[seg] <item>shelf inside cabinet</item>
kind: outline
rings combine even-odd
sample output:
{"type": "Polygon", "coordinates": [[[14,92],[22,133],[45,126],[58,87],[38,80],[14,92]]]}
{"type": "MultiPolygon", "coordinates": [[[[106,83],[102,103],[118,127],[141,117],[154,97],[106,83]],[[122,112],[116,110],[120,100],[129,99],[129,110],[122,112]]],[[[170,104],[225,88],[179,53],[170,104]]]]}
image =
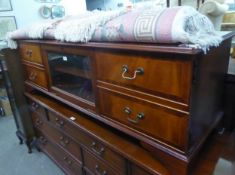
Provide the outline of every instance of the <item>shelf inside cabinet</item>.
{"type": "Polygon", "coordinates": [[[73,75],[78,76],[85,78],[89,78],[90,80],[91,76],[91,72],[89,71],[80,69],[76,67],[70,67],[66,66],[62,65],[64,66],[57,65],[55,68],[55,72],[56,71],[64,73],[73,75]]]}

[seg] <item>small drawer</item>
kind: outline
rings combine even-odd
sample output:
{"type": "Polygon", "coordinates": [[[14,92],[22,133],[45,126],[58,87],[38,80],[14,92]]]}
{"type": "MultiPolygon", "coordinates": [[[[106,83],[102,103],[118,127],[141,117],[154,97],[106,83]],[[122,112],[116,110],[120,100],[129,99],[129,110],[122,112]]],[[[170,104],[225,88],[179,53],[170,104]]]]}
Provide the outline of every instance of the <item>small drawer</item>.
{"type": "Polygon", "coordinates": [[[37,142],[37,146],[41,149],[59,165],[66,173],[66,174],[75,175],[82,175],[82,168],[80,163],[76,161],[70,156],[57,146],[52,143],[43,135],[38,132],[39,133],[39,137],[37,142]]]}
{"type": "Polygon", "coordinates": [[[44,108],[40,106],[36,103],[35,102],[31,102],[30,107],[31,114],[32,120],[34,127],[38,128],[39,129],[45,128],[44,127],[45,123],[47,119],[46,118],[46,113],[44,108]]]}
{"type": "Polygon", "coordinates": [[[74,159],[75,159],[80,162],[82,161],[81,154],[80,146],[76,143],[69,137],[64,134],[56,129],[50,126],[49,125],[48,123],[44,123],[39,127],[37,128],[41,130],[41,132],[45,133],[46,136],[56,144],[58,145],[67,152],[72,155],[73,155],[74,159]]]}
{"type": "Polygon", "coordinates": [[[86,169],[92,173],[98,175],[125,175],[121,173],[114,170],[105,163],[86,151],[83,152],[84,156],[84,163],[85,169],[86,169]]]}
{"type": "Polygon", "coordinates": [[[37,67],[32,67],[28,65],[24,65],[26,73],[26,79],[31,82],[43,88],[47,89],[48,87],[47,79],[46,75],[45,70],[37,67]]]}
{"type": "Polygon", "coordinates": [[[28,61],[36,63],[41,64],[43,63],[40,48],[38,45],[30,44],[20,44],[19,48],[20,50],[20,52],[22,59],[28,61]]]}
{"type": "Polygon", "coordinates": [[[33,101],[30,100],[29,103],[29,108],[32,114],[32,118],[35,119],[33,118],[38,118],[44,121],[48,120],[47,119],[46,113],[44,108],[37,103],[33,101]]]}
{"type": "Polygon", "coordinates": [[[187,139],[188,123],[188,118],[186,114],[181,114],[180,116],[177,112],[168,110],[158,106],[119,94],[113,93],[100,89],[99,92],[100,106],[100,110],[101,114],[105,116],[113,119],[124,124],[129,128],[133,129],[139,133],[144,133],[155,139],[159,139],[179,148],[184,148],[186,144],[187,139]]]}
{"type": "Polygon", "coordinates": [[[99,141],[83,131],[82,131],[78,128],[77,128],[68,121],[57,115],[52,112],[48,111],[48,114],[50,122],[67,133],[76,140],[83,145],[87,149],[100,158],[107,162],[107,164],[108,164],[121,173],[125,172],[126,167],[126,163],[125,159],[118,154],[114,152],[99,141]]]}
{"type": "Polygon", "coordinates": [[[156,96],[160,96],[179,101],[187,103],[189,98],[192,73],[191,72],[191,63],[188,59],[181,60],[177,59],[163,58],[158,57],[149,55],[142,56],[138,55],[133,55],[111,52],[105,52],[99,51],[96,56],[97,72],[97,78],[98,80],[123,86],[128,88],[133,89],[140,91],[144,91],[146,93],[153,94],[156,96]]]}

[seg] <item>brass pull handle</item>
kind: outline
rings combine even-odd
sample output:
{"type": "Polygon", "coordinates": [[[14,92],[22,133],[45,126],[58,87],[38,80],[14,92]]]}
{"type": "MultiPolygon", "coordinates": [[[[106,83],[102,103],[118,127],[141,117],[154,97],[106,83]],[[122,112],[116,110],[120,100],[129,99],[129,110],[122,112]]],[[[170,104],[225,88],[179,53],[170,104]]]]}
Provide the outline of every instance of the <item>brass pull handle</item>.
{"type": "Polygon", "coordinates": [[[135,124],[138,124],[140,120],[144,118],[145,114],[143,113],[138,113],[136,117],[136,119],[132,119],[128,117],[127,118],[128,121],[135,124]]]}
{"type": "Polygon", "coordinates": [[[34,111],[40,106],[34,102],[31,104],[31,109],[34,111]]]}
{"type": "Polygon", "coordinates": [[[64,157],[64,161],[69,165],[71,165],[73,162],[72,161],[67,158],[69,157],[64,157]]]}
{"type": "Polygon", "coordinates": [[[91,147],[92,151],[93,151],[97,154],[101,156],[102,156],[102,155],[105,151],[105,150],[102,146],[102,148],[99,149],[101,150],[97,150],[97,144],[94,142],[92,142],[91,147]]]}
{"type": "Polygon", "coordinates": [[[55,124],[61,128],[65,125],[65,123],[62,119],[61,121],[60,119],[56,117],[55,120],[56,121],[55,124]]]}
{"type": "Polygon", "coordinates": [[[31,80],[35,80],[37,77],[37,73],[33,72],[31,72],[29,78],[31,80]]]}
{"type": "Polygon", "coordinates": [[[123,112],[129,115],[132,113],[131,109],[129,107],[125,107],[123,110],[123,112]]]}
{"type": "Polygon", "coordinates": [[[122,71],[122,77],[123,79],[132,80],[136,78],[138,74],[139,75],[143,75],[144,73],[144,69],[141,67],[137,68],[134,72],[134,75],[131,77],[125,75],[127,72],[128,74],[129,69],[128,71],[128,66],[127,65],[123,65],[122,69],[123,73],[122,71]]]}
{"type": "Polygon", "coordinates": [[[43,123],[38,117],[35,122],[35,126],[37,127],[41,127],[39,126],[43,124],[43,123]]]}
{"type": "Polygon", "coordinates": [[[65,136],[61,136],[60,139],[60,144],[65,147],[71,142],[67,139],[63,137],[65,136]]]}
{"type": "Polygon", "coordinates": [[[28,57],[32,57],[32,50],[28,50],[27,49],[26,54],[28,57]]]}
{"type": "Polygon", "coordinates": [[[101,175],[107,175],[107,172],[104,170],[103,172],[100,168],[99,165],[96,165],[95,168],[96,174],[101,175]]]}
{"type": "Polygon", "coordinates": [[[47,139],[42,136],[39,138],[41,143],[44,145],[46,144],[47,140],[47,139]]]}

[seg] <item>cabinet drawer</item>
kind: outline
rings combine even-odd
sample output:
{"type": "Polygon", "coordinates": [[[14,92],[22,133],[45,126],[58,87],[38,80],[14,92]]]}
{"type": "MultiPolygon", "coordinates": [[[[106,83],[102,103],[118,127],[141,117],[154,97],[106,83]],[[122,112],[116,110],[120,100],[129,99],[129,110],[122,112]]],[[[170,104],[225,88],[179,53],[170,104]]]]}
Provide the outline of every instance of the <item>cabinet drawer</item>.
{"type": "Polygon", "coordinates": [[[87,169],[94,174],[101,175],[124,175],[124,174],[117,172],[110,167],[106,164],[91,154],[86,151],[83,152],[84,156],[84,163],[85,169],[87,169]]]}
{"type": "Polygon", "coordinates": [[[47,89],[48,87],[48,86],[45,70],[37,67],[32,67],[28,65],[24,65],[26,73],[26,79],[31,82],[36,84],[37,85],[47,89]]]}
{"type": "Polygon", "coordinates": [[[39,124],[43,121],[46,121],[47,119],[45,109],[37,103],[33,101],[30,100],[29,103],[29,108],[31,112],[33,122],[35,123],[33,124],[39,124]]]}
{"type": "Polygon", "coordinates": [[[42,57],[41,53],[40,48],[38,45],[28,44],[20,44],[20,48],[19,46],[21,56],[23,60],[29,61],[40,64],[44,63],[42,61],[42,57]]]}
{"type": "Polygon", "coordinates": [[[65,174],[76,175],[82,175],[82,168],[80,164],[80,163],[77,162],[61,149],[55,145],[50,142],[46,137],[41,134],[39,134],[39,137],[37,143],[38,147],[41,149],[53,160],[67,173],[65,174]]]}
{"type": "Polygon", "coordinates": [[[53,124],[61,129],[72,137],[80,143],[87,149],[93,153],[98,157],[102,159],[108,163],[106,164],[108,164],[121,173],[125,172],[126,167],[125,160],[125,159],[110,149],[99,141],[83,131],[77,128],[61,117],[49,111],[48,113],[49,119],[53,124]]]}
{"type": "Polygon", "coordinates": [[[188,102],[190,90],[191,78],[191,62],[186,60],[181,60],[165,58],[158,58],[145,55],[146,56],[131,55],[119,53],[112,52],[99,52],[97,55],[97,76],[98,80],[116,84],[148,93],[153,94],[157,96],[162,96],[183,102],[188,102]]]}
{"type": "Polygon", "coordinates": [[[149,135],[151,137],[165,141],[171,144],[180,148],[185,146],[187,140],[188,122],[188,117],[184,114],[180,114],[183,116],[177,116],[175,112],[164,109],[155,105],[132,98],[129,98],[123,95],[115,94],[101,89],[99,90],[100,102],[100,110],[101,114],[120,122],[124,124],[128,127],[140,133],[149,135]]]}

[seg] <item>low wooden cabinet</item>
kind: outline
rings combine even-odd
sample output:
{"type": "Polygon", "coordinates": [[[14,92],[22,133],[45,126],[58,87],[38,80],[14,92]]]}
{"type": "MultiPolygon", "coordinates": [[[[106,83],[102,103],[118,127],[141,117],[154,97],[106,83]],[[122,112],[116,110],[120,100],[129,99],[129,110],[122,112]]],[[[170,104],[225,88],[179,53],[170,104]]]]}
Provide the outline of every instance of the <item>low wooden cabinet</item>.
{"type": "Polygon", "coordinates": [[[229,53],[232,34],[227,34],[219,47],[213,48],[205,54],[199,49],[188,48],[177,44],[173,45],[122,44],[114,43],[93,43],[81,44],[39,40],[25,40],[19,41],[19,51],[25,72],[26,95],[31,113],[33,124],[37,134],[38,146],[58,163],[67,174],[74,174],[149,175],[161,174],[184,175],[188,174],[193,161],[207,137],[223,116],[222,98],[224,85],[224,76],[228,68],[229,53]]]}

